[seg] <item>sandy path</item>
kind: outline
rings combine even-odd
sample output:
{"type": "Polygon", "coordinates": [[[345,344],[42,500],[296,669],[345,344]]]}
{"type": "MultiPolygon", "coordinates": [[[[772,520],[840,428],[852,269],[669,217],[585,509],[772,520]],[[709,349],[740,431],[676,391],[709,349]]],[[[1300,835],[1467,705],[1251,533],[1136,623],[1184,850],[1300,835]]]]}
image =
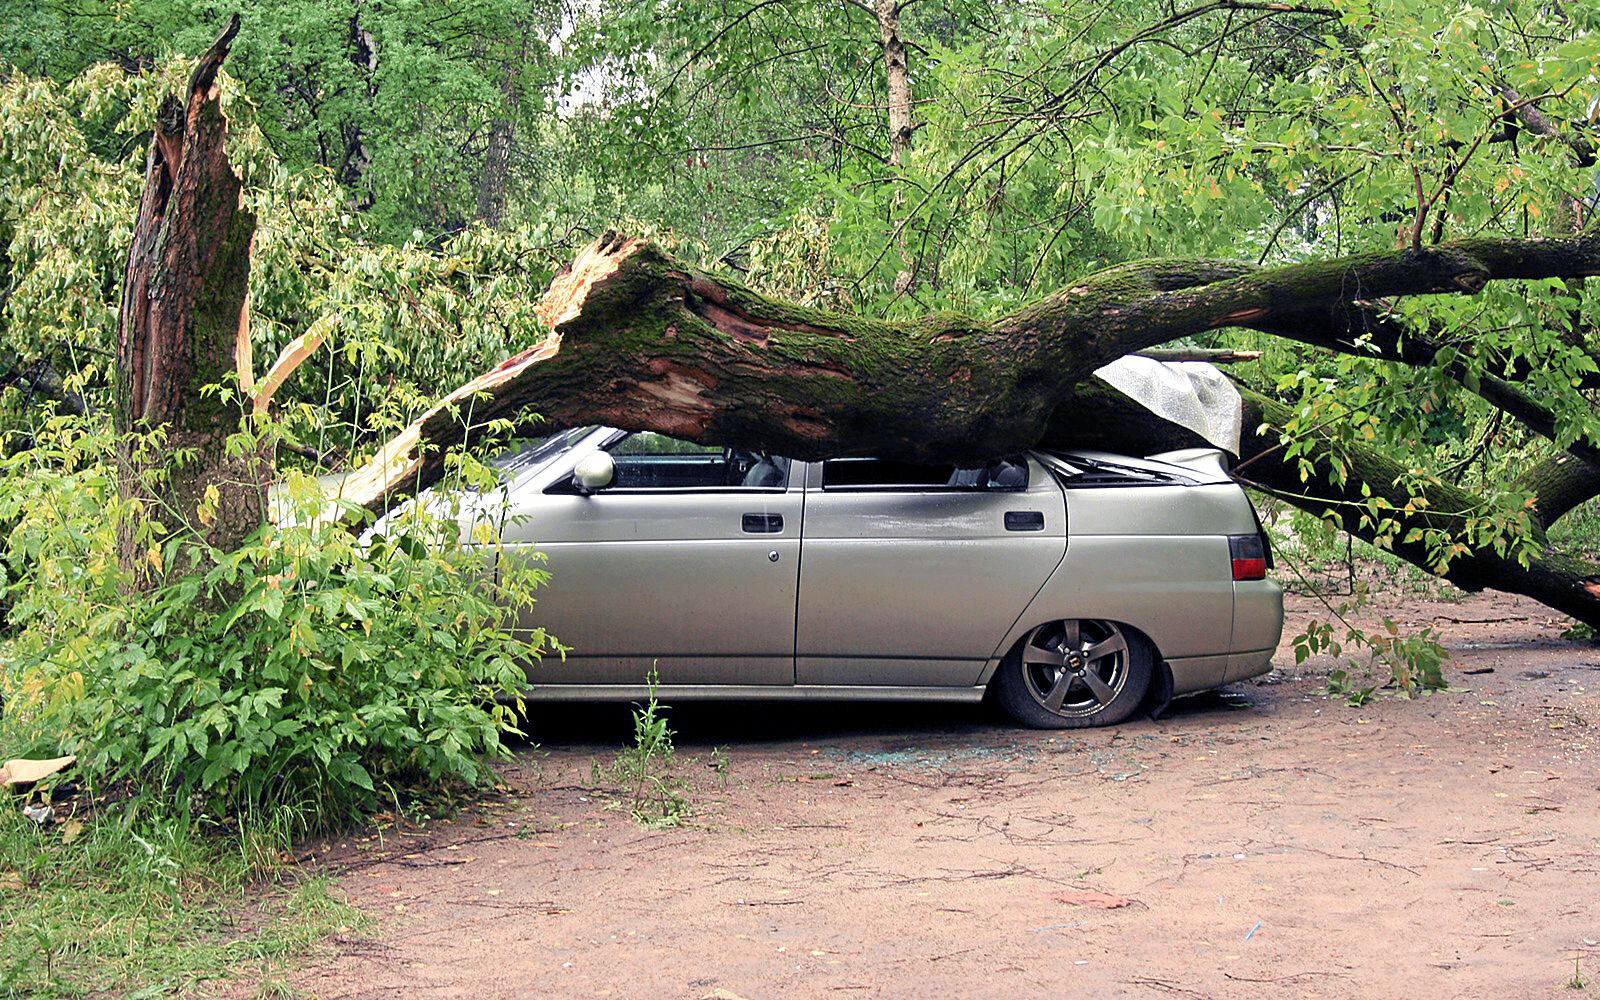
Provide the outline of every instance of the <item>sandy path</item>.
{"type": "Polygon", "coordinates": [[[1487,594],[1459,604],[1405,604],[1403,618],[1441,622],[1457,657],[1448,671],[1462,689],[1412,702],[1384,699],[1355,710],[1322,695],[1326,662],[1181,704],[1165,719],[1067,737],[1013,729],[986,710],[903,706],[686,706],[675,712],[681,772],[695,784],[692,827],[644,831],[593,785],[592,762],[607,763],[629,732],[626,714],[611,709],[561,710],[541,719],[543,749],[525,751],[507,771],[513,798],[451,823],[331,845],[326,854],[350,899],[380,918],[374,938],[338,941],[338,952],[298,979],[318,998],[445,997],[1179,997],[1588,997],[1598,991],[1566,991],[1575,956],[1600,980],[1600,728],[1600,648],[1560,641],[1549,611],[1519,599],[1487,594]],[[1130,901],[1112,910],[1062,901],[1086,889],[1130,901]],[[711,768],[710,747],[726,748],[726,776],[711,768]]]}

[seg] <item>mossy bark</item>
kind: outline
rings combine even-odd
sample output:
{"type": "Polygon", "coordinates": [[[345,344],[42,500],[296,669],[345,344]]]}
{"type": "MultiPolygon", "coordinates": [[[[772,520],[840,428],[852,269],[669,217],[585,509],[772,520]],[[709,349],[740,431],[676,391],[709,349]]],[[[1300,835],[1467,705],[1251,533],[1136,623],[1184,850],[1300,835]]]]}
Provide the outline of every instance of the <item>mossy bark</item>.
{"type": "Polygon", "coordinates": [[[1527,469],[1517,480],[1517,487],[1532,494],[1535,500],[1534,513],[1542,526],[1547,529],[1567,513],[1600,494],[1600,467],[1578,459],[1570,454],[1557,454],[1527,469]]]}
{"type": "Polygon", "coordinates": [[[1266,270],[1230,261],[1141,260],[1092,274],[1037,302],[993,321],[944,312],[896,322],[792,306],[676,259],[648,242],[607,232],[558,276],[540,306],[550,337],[461,389],[386,446],[350,485],[350,495],[376,511],[435,480],[444,468],[439,446],[469,446],[489,420],[536,410],[551,428],[589,423],[656,430],[699,441],[745,446],[800,458],[868,454],[915,460],[980,459],[1016,451],[1040,440],[1053,413],[1066,408],[1095,369],[1123,355],[1217,327],[1260,324],[1377,296],[1478,291],[1490,279],[1600,272],[1600,236],[1562,240],[1469,240],[1418,251],[1377,253],[1266,270]]]}
{"type": "MultiPolygon", "coordinates": [[[[187,524],[213,545],[230,550],[263,523],[265,488],[271,477],[272,455],[259,450],[229,457],[224,443],[237,430],[250,380],[248,300],[250,254],[256,219],[240,202],[241,183],[224,151],[227,125],[219,107],[216,77],[238,25],[237,14],[195,68],[185,100],[168,97],[158,116],[128,263],[119,320],[115,420],[119,435],[119,488],[125,499],[137,499],[168,534],[187,524]],[[219,499],[203,517],[198,511],[210,489],[219,499]],[[231,388],[231,397],[201,391],[210,385],[231,388]]],[[[148,554],[132,523],[121,524],[121,559],[142,583],[148,554]]]]}

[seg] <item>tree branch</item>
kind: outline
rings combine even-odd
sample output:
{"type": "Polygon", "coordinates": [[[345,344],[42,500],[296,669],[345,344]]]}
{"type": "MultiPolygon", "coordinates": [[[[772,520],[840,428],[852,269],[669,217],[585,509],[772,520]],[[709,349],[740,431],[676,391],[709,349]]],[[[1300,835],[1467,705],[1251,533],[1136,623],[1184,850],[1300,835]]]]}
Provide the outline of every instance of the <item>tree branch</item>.
{"type": "MultiPolygon", "coordinates": [[[[1421,367],[1435,366],[1443,346],[1425,334],[1413,331],[1392,314],[1369,303],[1363,302],[1293,313],[1278,319],[1250,320],[1245,325],[1262,332],[1348,354],[1421,367]]],[[[1534,432],[1554,442],[1560,438],[1556,413],[1519,388],[1513,381],[1488,371],[1475,371],[1466,359],[1458,358],[1445,364],[1441,371],[1534,432]]],[[[1600,447],[1582,436],[1565,447],[1566,451],[1600,470],[1600,447]]]]}
{"type": "Polygon", "coordinates": [[[869,454],[923,461],[992,458],[1038,442],[1051,415],[1101,366],[1117,357],[1227,325],[1261,325],[1378,296],[1477,292],[1489,279],[1581,275],[1600,271],[1600,239],[1467,240],[1425,250],[1391,251],[1269,269],[1231,261],[1138,260],[1094,273],[1023,309],[991,322],[949,313],[891,322],[788,305],[675,259],[651,243],[608,232],[557,276],[539,309],[552,334],[496,369],[458,389],[379,452],[351,485],[358,503],[377,509],[434,481],[444,468],[439,446],[470,446],[490,420],[537,410],[552,428],[597,422],[752,448],[799,458],[869,454]]]}
{"type": "Polygon", "coordinates": [[[1548,529],[1567,513],[1600,494],[1600,469],[1565,453],[1555,455],[1527,469],[1516,481],[1516,487],[1532,493],[1535,498],[1534,514],[1543,528],[1548,529]]]}
{"type": "MultiPolygon", "coordinates": [[[[1321,458],[1339,457],[1347,474],[1341,481],[1332,475],[1330,461],[1319,461],[1302,480],[1299,461],[1286,458],[1279,438],[1292,417],[1290,407],[1241,386],[1244,408],[1238,478],[1318,517],[1333,519],[1344,531],[1371,544],[1384,537],[1387,549],[1422,569],[1467,590],[1493,589],[1526,595],[1586,623],[1600,627],[1600,566],[1569,557],[1544,546],[1524,565],[1489,548],[1470,548],[1455,555],[1442,575],[1423,540],[1409,540],[1412,529],[1458,531],[1462,517],[1483,511],[1481,498],[1448,483],[1429,483],[1417,490],[1423,503],[1414,505],[1405,468],[1369,447],[1345,445],[1319,433],[1326,448],[1321,458]],[[1394,531],[1380,532],[1369,515],[1369,497],[1379,497],[1388,505],[1383,514],[1396,522],[1394,531]]],[[[1079,385],[1071,403],[1048,429],[1044,443],[1057,447],[1094,447],[1140,455],[1206,445],[1192,432],[1156,417],[1107,385],[1079,385]],[[1091,425],[1073,415],[1092,411],[1097,418],[1091,425]]],[[[1573,466],[1588,467],[1568,459],[1573,466]]]]}

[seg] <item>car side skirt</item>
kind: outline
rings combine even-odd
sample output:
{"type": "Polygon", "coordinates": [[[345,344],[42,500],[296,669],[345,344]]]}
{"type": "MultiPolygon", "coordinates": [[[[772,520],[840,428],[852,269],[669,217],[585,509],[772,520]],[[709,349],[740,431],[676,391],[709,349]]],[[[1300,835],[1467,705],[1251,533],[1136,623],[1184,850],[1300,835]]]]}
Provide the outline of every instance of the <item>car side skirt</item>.
{"type": "MultiPolygon", "coordinates": [[[[825,685],[798,685],[780,686],[711,684],[707,685],[659,685],[653,694],[660,701],[721,700],[820,700],[843,701],[902,701],[976,703],[984,698],[985,686],[961,687],[825,685]]],[[[526,700],[536,702],[605,701],[640,701],[648,699],[651,693],[645,685],[618,685],[545,684],[536,686],[523,693],[526,700]]]]}
{"type": "Polygon", "coordinates": [[[1275,653],[1275,648],[1230,654],[1225,682],[1229,683],[1240,681],[1266,674],[1272,669],[1272,658],[1275,653]]]}

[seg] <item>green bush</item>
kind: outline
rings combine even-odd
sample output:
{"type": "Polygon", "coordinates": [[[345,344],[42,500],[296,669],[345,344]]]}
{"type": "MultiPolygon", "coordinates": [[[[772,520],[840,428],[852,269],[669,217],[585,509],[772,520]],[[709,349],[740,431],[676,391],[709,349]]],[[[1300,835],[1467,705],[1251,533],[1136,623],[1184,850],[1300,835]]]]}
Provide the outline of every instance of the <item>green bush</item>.
{"type": "Polygon", "coordinates": [[[231,553],[209,548],[190,531],[169,533],[149,551],[157,585],[132,597],[116,560],[116,523],[143,515],[119,504],[111,470],[109,435],[59,421],[0,467],[0,520],[14,524],[5,551],[11,634],[0,686],[6,705],[0,740],[9,750],[78,753],[82,775],[97,792],[133,787],[220,817],[288,815],[297,832],[347,821],[408,784],[482,781],[485,755],[502,753],[501,734],[513,725],[525,665],[548,646],[543,631],[517,629],[518,609],[527,607],[546,573],[519,560],[490,573],[498,541],[486,524],[462,532],[453,516],[460,497],[445,493],[395,514],[364,538],[316,516],[329,503],[313,479],[291,472],[276,501],[283,514],[231,553]]]}

